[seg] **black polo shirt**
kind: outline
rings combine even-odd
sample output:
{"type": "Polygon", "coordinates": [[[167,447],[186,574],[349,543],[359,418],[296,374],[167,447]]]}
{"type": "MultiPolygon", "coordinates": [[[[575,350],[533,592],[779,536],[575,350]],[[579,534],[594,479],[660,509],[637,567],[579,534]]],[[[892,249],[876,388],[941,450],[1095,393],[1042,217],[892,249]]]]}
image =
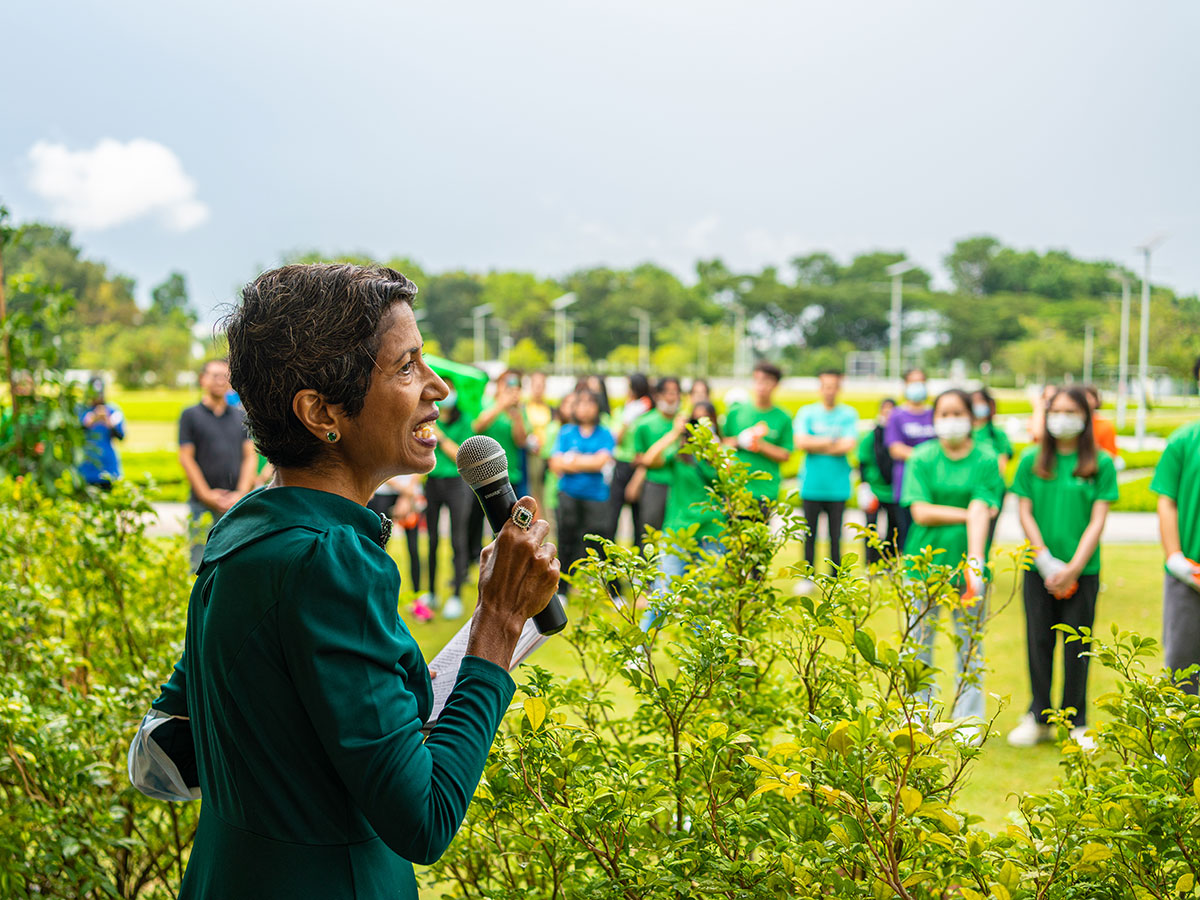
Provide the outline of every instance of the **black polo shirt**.
{"type": "MultiPolygon", "coordinates": [[[[179,443],[181,447],[187,444],[193,444],[196,462],[210,487],[216,489],[233,490],[237,488],[243,458],[243,444],[248,438],[243,412],[240,408],[227,406],[223,413],[219,416],[202,403],[183,410],[179,425],[179,443]]],[[[190,499],[197,500],[194,491],[190,495],[190,499]]]]}

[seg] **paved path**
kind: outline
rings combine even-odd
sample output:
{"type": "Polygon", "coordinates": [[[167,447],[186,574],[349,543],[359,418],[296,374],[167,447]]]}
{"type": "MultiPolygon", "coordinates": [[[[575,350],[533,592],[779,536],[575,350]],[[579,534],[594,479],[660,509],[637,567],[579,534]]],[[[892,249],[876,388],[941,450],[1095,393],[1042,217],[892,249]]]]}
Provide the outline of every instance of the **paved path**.
{"type": "MultiPolygon", "coordinates": [[[[1114,512],[1109,514],[1103,538],[1104,543],[1156,543],[1159,539],[1157,521],[1155,513],[1114,512]]],[[[184,533],[189,507],[184,503],[156,503],[157,520],[149,525],[148,533],[155,536],[164,536],[184,533]]],[[[1024,540],[1017,514],[1017,498],[1009,493],[999,520],[996,539],[1002,543],[1015,544],[1024,540]]],[[[864,517],[856,510],[849,510],[846,515],[846,521],[862,524],[864,517]]],[[[623,520],[620,538],[629,541],[631,528],[626,514],[623,520]]],[[[443,528],[448,527],[444,517],[443,528]]]]}

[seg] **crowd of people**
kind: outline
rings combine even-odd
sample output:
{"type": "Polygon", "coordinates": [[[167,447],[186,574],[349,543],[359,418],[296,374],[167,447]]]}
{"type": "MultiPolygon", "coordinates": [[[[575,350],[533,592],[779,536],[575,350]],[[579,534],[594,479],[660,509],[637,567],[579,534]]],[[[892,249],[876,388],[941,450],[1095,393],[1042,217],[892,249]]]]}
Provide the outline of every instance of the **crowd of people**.
{"type": "MultiPolygon", "coordinates": [[[[676,377],[629,376],[624,403],[615,406],[600,375],[583,376],[556,404],[547,399],[545,374],[505,371],[492,381],[477,408],[468,408],[448,372],[442,376],[450,388],[432,432],[437,442],[435,467],[427,476],[401,475],[380,486],[369,507],[390,518],[407,546],[413,618],[461,617],[464,593],[482,546],[483,511],[456,471],[457,447],[473,434],[487,434],[504,448],[515,493],[533,495],[556,528],[564,591],[570,591],[570,568],[594,546],[590,535],[615,540],[626,509],[634,541],[695,525],[700,552],[720,554],[721,518],[702,502],[717,473],[687,450],[688,426],[703,423],[751,469],[764,475],[748,484],[765,507],[782,492],[781,467],[796,453],[803,454],[798,493],[810,531],[803,548],[807,575],[794,585],[798,593],[813,592],[822,567],[836,575],[841,565],[845,514],[851,496],[882,544],[867,542],[868,566],[887,554],[920,554],[933,547],[939,564],[960,570],[955,585],[968,601],[951,612],[959,640],[957,716],[982,716],[984,697],[978,677],[966,677],[983,662],[979,624],[986,619],[990,548],[1005,495],[1015,495],[1020,525],[1035,557],[1022,582],[1031,700],[1028,713],[1007,738],[1012,745],[1029,746],[1050,739],[1051,683],[1060,625],[1092,627],[1100,585],[1100,542],[1109,507],[1117,498],[1120,461],[1113,423],[1097,415],[1100,394],[1094,387],[1048,386],[1037,399],[1027,428],[1032,443],[1015,462],[1012,440],[996,421],[996,402],[987,390],[946,390],[931,399],[923,370],[906,372],[901,397],[883,399],[873,422],[861,423],[856,409],[840,400],[842,373],[820,372],[816,399],[791,416],[774,401],[783,372],[767,361],[753,369],[748,391],[728,391],[721,416],[703,378],[684,386],[676,377]],[[451,577],[444,588],[439,573],[443,537],[449,536],[451,577]],[[818,559],[818,537],[828,537],[828,553],[818,559]]],[[[179,425],[180,460],[190,487],[193,567],[199,564],[207,528],[271,473],[249,439],[225,361],[211,360],[200,373],[201,401],[183,412],[179,425]]],[[[1199,422],[1172,436],[1154,478],[1166,565],[1164,629],[1167,664],[1178,669],[1200,662],[1200,544],[1200,429],[1199,422]]],[[[92,448],[83,471],[86,481],[106,488],[121,470],[112,442],[124,436],[124,418],[96,380],[80,418],[92,448]]],[[[1074,709],[1074,735],[1086,741],[1088,659],[1080,642],[1062,643],[1063,686],[1060,709],[1074,709]]],[[[668,544],[660,555],[663,582],[686,573],[689,559],[668,544]]],[[[931,648],[934,630],[924,621],[918,634],[931,648]]]]}

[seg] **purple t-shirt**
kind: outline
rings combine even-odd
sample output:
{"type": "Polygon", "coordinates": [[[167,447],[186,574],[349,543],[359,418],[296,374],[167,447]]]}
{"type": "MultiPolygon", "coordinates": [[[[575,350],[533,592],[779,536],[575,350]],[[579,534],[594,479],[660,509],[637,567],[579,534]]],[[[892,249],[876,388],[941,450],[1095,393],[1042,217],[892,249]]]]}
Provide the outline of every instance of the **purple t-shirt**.
{"type": "MultiPolygon", "coordinates": [[[[884,434],[886,447],[898,442],[911,447],[915,447],[935,437],[932,408],[918,413],[914,413],[897,406],[890,415],[884,434]]],[[[896,502],[900,501],[905,465],[904,461],[893,460],[893,481],[894,497],[896,502]]]]}

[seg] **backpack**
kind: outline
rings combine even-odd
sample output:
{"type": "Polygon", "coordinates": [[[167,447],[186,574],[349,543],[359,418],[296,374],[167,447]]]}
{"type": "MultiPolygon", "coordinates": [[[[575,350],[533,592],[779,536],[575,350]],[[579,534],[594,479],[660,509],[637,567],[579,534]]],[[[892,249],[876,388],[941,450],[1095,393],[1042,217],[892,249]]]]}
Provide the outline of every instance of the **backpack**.
{"type": "Polygon", "coordinates": [[[873,444],[874,458],[881,475],[881,481],[888,485],[893,485],[893,467],[894,461],[891,457],[885,442],[883,426],[876,425],[874,431],[873,444]]]}

